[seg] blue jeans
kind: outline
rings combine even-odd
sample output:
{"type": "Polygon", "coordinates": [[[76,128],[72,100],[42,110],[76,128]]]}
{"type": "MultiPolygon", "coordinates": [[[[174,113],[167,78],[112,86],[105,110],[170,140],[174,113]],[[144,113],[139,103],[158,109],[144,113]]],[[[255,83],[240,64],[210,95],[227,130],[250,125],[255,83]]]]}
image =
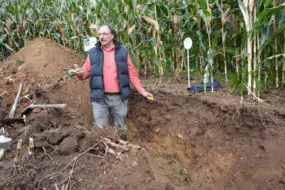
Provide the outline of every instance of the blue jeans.
{"type": "Polygon", "coordinates": [[[116,122],[126,133],[127,128],[126,124],[124,122],[125,119],[127,114],[127,100],[123,102],[121,98],[121,95],[115,94],[117,95],[108,95],[104,94],[104,100],[101,102],[92,102],[93,111],[95,122],[95,123],[99,128],[103,128],[105,124],[105,126],[109,124],[109,114],[111,114],[112,123],[110,124],[114,125],[116,122]]]}

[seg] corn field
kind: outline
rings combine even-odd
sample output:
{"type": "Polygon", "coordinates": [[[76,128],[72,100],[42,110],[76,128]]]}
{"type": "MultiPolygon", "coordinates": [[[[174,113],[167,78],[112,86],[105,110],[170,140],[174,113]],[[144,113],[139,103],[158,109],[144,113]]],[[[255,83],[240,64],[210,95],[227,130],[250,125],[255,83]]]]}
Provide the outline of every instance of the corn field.
{"type": "Polygon", "coordinates": [[[133,61],[142,74],[156,74],[162,77],[170,73],[175,79],[180,80],[180,76],[187,68],[186,52],[183,46],[183,40],[187,37],[191,37],[194,45],[190,51],[190,61],[191,67],[204,76],[204,82],[212,81],[219,74],[224,76],[223,82],[226,86],[243,94],[247,93],[259,97],[264,89],[275,88],[285,85],[285,46],[284,42],[285,36],[285,5],[284,0],[116,0],[12,0],[0,0],[0,60],[19,50],[30,40],[40,37],[50,38],[65,46],[72,48],[83,54],[83,39],[92,36],[97,37],[97,31],[100,24],[111,23],[117,32],[117,39],[129,48],[133,61]]]}

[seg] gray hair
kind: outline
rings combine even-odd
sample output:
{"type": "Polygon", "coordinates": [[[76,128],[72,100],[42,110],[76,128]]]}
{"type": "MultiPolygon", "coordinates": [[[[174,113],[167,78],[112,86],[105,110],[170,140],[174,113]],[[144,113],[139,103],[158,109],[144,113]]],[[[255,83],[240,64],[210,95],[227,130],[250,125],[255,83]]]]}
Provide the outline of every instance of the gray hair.
{"type": "Polygon", "coordinates": [[[116,36],[116,32],[112,26],[113,25],[107,24],[103,24],[102,26],[101,24],[98,30],[102,27],[105,26],[107,26],[109,29],[112,35],[114,35],[114,38],[116,36]]]}

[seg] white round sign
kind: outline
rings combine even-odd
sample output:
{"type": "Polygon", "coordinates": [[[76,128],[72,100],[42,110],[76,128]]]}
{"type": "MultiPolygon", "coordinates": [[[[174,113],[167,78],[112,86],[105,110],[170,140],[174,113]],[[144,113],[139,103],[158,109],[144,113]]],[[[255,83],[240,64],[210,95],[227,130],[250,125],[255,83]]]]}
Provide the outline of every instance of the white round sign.
{"type": "Polygon", "coordinates": [[[192,46],[193,42],[192,44],[192,41],[190,37],[187,37],[184,41],[184,45],[185,49],[189,50],[192,46]]]}

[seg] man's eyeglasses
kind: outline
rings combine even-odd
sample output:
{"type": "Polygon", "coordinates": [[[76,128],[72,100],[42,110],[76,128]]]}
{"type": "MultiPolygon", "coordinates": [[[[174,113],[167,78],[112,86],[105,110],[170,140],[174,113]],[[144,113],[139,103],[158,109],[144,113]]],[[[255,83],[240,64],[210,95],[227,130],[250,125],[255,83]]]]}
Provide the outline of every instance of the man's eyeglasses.
{"type": "Polygon", "coordinates": [[[103,36],[101,35],[106,36],[111,33],[98,33],[98,36],[103,36]]]}

